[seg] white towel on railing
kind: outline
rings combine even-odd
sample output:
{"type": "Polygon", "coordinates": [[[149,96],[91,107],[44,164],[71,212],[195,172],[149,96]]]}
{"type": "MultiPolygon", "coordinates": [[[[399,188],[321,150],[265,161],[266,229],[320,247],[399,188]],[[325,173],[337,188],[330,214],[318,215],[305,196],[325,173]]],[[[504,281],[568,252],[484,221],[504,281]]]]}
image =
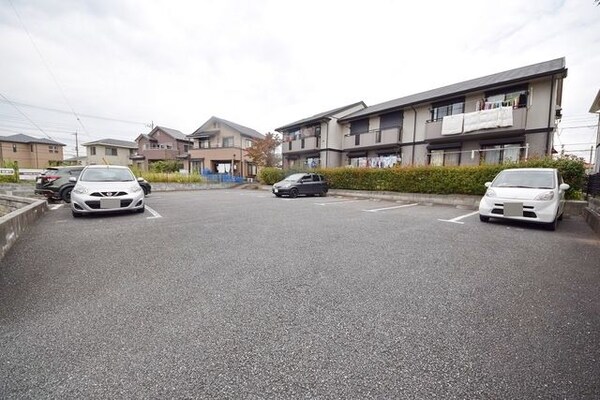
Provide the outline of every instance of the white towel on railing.
{"type": "Polygon", "coordinates": [[[498,128],[499,127],[505,127],[512,126],[513,124],[513,107],[509,106],[510,107],[503,107],[499,108],[498,128]]]}
{"type": "Polygon", "coordinates": [[[513,126],[513,111],[512,107],[498,107],[500,108],[482,110],[465,114],[463,124],[465,133],[485,129],[491,129],[501,127],[513,126]]]}
{"type": "Polygon", "coordinates": [[[442,122],[442,126],[441,135],[449,135],[462,133],[463,129],[463,118],[464,114],[460,114],[444,116],[442,122]]]}

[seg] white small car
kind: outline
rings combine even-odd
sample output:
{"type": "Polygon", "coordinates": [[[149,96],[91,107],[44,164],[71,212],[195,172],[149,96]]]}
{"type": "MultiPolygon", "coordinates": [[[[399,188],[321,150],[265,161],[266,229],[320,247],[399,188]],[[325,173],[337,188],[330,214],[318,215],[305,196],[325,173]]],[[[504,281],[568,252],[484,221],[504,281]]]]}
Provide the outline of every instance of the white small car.
{"type": "Polygon", "coordinates": [[[120,211],[133,211],[142,213],[145,209],[145,203],[144,192],[138,180],[129,168],[121,166],[107,165],[91,165],[84,168],[78,178],[70,178],[76,182],[71,193],[71,204],[72,216],[77,217],[86,214],[120,211]]]}
{"type": "Polygon", "coordinates": [[[565,193],[570,186],[564,183],[560,173],[557,169],[547,168],[522,168],[520,169],[507,169],[500,172],[492,182],[486,182],[487,191],[480,202],[479,209],[480,220],[487,223],[490,218],[495,218],[517,220],[544,224],[551,230],[556,230],[557,221],[562,219],[565,201],[565,193]]]}

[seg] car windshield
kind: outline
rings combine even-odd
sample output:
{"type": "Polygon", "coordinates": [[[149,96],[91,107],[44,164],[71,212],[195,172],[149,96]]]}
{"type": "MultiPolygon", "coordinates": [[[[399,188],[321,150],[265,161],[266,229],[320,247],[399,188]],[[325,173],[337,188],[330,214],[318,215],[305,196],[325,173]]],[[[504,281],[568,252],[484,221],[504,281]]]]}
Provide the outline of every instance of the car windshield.
{"type": "Polygon", "coordinates": [[[289,181],[296,182],[302,178],[305,174],[294,174],[285,178],[284,181],[289,181]]]}
{"type": "Polygon", "coordinates": [[[514,171],[506,170],[501,172],[491,185],[495,187],[532,188],[539,189],[553,189],[555,186],[554,171],[514,171]]]}
{"type": "Polygon", "coordinates": [[[84,172],[80,178],[81,181],[96,182],[124,182],[131,181],[135,180],[134,176],[128,169],[114,168],[103,168],[99,169],[88,169],[84,172]]]}

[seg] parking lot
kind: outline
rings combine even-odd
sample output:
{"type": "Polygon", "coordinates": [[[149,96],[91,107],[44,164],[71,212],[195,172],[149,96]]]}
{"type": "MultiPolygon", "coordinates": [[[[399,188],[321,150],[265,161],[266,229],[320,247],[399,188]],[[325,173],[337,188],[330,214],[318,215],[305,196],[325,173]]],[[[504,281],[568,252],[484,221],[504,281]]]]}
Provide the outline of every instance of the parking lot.
{"type": "Polygon", "coordinates": [[[73,218],[67,205],[55,205],[14,246],[0,263],[0,392],[2,398],[460,398],[598,398],[600,394],[600,296],[600,241],[580,217],[565,218],[554,233],[532,224],[497,222],[481,223],[473,210],[340,197],[276,198],[267,191],[233,190],[158,192],[148,196],[146,213],[73,218]]]}

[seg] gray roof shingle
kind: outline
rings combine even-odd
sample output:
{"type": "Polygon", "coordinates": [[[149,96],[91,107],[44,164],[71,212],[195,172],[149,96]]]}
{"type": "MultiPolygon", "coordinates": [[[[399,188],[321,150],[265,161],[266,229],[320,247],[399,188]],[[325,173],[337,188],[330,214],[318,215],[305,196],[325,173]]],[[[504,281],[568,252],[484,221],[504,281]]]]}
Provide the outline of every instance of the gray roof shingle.
{"type": "Polygon", "coordinates": [[[265,137],[264,135],[255,130],[238,124],[224,119],[213,116],[203,124],[195,131],[190,135],[187,136],[191,138],[202,132],[202,127],[211,121],[215,121],[227,125],[233,129],[239,132],[243,135],[251,137],[257,139],[264,139],[265,137]]]}
{"type": "Polygon", "coordinates": [[[361,101],[355,103],[334,109],[319,113],[314,115],[277,128],[274,130],[279,131],[284,130],[295,127],[299,127],[307,124],[314,123],[318,122],[342,111],[356,106],[361,104],[366,108],[366,104],[361,101]]]}
{"type": "Polygon", "coordinates": [[[115,139],[106,138],[95,141],[85,143],[81,144],[84,146],[99,145],[104,145],[116,147],[127,148],[133,148],[137,149],[139,145],[135,142],[127,141],[115,139]]]}
{"type": "Polygon", "coordinates": [[[180,131],[175,129],[163,127],[164,126],[156,126],[153,130],[159,129],[170,135],[177,140],[187,141],[189,140],[187,136],[180,131]]]}
{"type": "Polygon", "coordinates": [[[65,144],[49,139],[32,137],[27,135],[21,134],[15,134],[17,135],[4,136],[0,136],[0,141],[3,141],[17,143],[35,143],[55,145],[66,146],[65,144]]]}
{"type": "Polygon", "coordinates": [[[475,90],[481,90],[505,84],[510,84],[529,79],[560,73],[566,76],[567,70],[565,64],[565,57],[514,69],[478,78],[442,87],[416,94],[377,104],[351,114],[340,119],[340,121],[347,121],[366,116],[380,113],[384,111],[395,109],[399,109],[413,105],[438,100],[452,96],[459,96],[475,90]]]}

